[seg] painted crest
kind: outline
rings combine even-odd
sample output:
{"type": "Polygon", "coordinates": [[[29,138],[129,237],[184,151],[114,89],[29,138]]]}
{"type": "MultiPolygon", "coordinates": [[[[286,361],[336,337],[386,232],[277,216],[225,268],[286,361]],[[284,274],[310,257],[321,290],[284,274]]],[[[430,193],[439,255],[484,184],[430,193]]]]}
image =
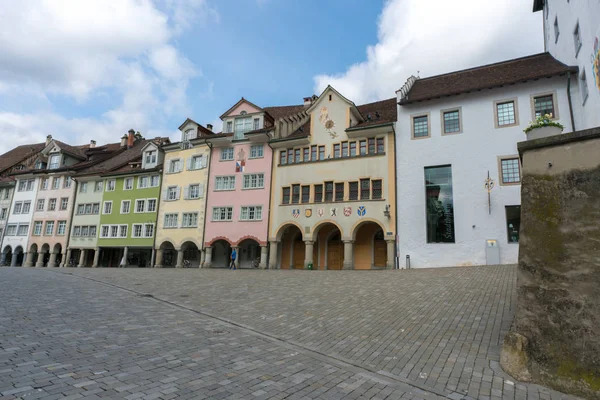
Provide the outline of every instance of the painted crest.
{"type": "Polygon", "coordinates": [[[359,206],[357,210],[357,212],[358,216],[362,217],[366,215],[366,210],[365,206],[359,206]]]}
{"type": "Polygon", "coordinates": [[[344,215],[344,216],[349,217],[352,213],[352,208],[350,207],[344,207],[343,211],[344,215]]]}
{"type": "Polygon", "coordinates": [[[323,208],[319,208],[317,212],[318,216],[321,217],[324,215],[324,210],[323,208]]]}
{"type": "Polygon", "coordinates": [[[298,209],[293,209],[292,211],[292,215],[294,218],[298,218],[300,214],[300,210],[298,209]]]}
{"type": "Polygon", "coordinates": [[[330,216],[332,217],[336,217],[337,215],[337,208],[331,208],[330,211],[330,216]]]}
{"type": "Polygon", "coordinates": [[[245,159],[246,161],[245,152],[243,148],[238,151],[237,155],[236,166],[236,173],[243,172],[244,172],[245,166],[245,159]]]}
{"type": "Polygon", "coordinates": [[[305,216],[306,218],[310,218],[312,215],[312,209],[306,209],[305,212],[305,216]]]}

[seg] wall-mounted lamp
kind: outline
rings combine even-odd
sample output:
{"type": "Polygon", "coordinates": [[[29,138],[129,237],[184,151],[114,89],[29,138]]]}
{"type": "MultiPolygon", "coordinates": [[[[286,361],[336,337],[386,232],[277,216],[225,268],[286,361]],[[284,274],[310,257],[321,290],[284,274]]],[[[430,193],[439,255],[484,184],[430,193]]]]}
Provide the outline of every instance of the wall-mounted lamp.
{"type": "Polygon", "coordinates": [[[389,204],[385,206],[385,210],[383,212],[384,216],[388,218],[388,220],[391,216],[390,211],[390,206],[389,204]]]}

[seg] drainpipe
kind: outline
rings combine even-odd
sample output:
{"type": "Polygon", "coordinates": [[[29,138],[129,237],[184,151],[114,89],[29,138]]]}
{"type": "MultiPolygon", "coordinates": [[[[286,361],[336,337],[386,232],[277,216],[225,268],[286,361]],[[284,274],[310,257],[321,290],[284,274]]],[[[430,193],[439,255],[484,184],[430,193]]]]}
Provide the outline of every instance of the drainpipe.
{"type": "MultiPolygon", "coordinates": [[[[70,260],[66,259],[67,252],[69,248],[70,243],[71,231],[73,224],[73,218],[76,207],[76,199],[78,191],[78,181],[74,177],[70,177],[74,183],[72,186],[74,191],[72,204],[71,205],[71,209],[69,225],[66,243],[65,252],[65,259],[61,260],[64,268],[70,260]]],[[[97,230],[97,236],[98,234],[98,229],[97,230]]]]}
{"type": "MultiPolygon", "coordinates": [[[[395,135],[395,124],[393,124],[392,128],[394,140],[394,184],[395,196],[396,200],[393,205],[394,209],[394,213],[396,221],[395,222],[395,227],[396,237],[399,241],[400,239],[398,227],[398,213],[397,215],[399,198],[398,191],[398,181],[396,176],[398,172],[397,163],[397,142],[396,144],[397,139],[395,135]]],[[[395,254],[394,257],[397,269],[400,269],[399,259],[397,259],[397,254],[395,254]]],[[[397,253],[397,250],[400,244],[396,243],[394,250],[395,253],[397,253]]]]}
{"type": "Polygon", "coordinates": [[[569,107],[571,123],[572,125],[572,131],[575,132],[576,130],[573,113],[572,101],[570,92],[571,82],[571,73],[567,71],[567,94],[569,107]]]}
{"type": "MultiPolygon", "coordinates": [[[[268,250],[270,248],[269,237],[270,220],[271,212],[270,214],[271,208],[272,196],[271,196],[274,177],[274,165],[276,157],[276,153],[273,148],[270,144],[269,140],[271,139],[267,132],[263,133],[266,135],[268,140],[266,144],[270,147],[272,154],[271,161],[271,165],[269,193],[268,213],[267,222],[267,237],[266,245],[268,250]]],[[[266,265],[265,269],[269,269],[269,259],[270,255],[267,253],[266,265]]]]}
{"type": "MultiPolygon", "coordinates": [[[[206,139],[204,139],[204,143],[208,146],[210,150],[209,153],[209,157],[207,161],[208,168],[207,170],[206,193],[204,197],[204,203],[205,201],[204,210],[204,222],[202,240],[201,247],[201,251],[204,252],[206,251],[204,245],[206,237],[206,225],[208,217],[207,212],[208,203],[208,199],[210,180],[210,170],[213,156],[212,152],[213,148],[212,144],[206,139]]],[[[202,265],[199,264],[199,268],[202,268],[202,265]]]]}
{"type": "MultiPolygon", "coordinates": [[[[157,234],[158,230],[159,220],[160,205],[162,198],[163,175],[164,168],[161,168],[159,171],[160,180],[159,187],[159,192],[157,201],[156,216],[156,220],[154,232],[154,238],[151,253],[150,268],[154,268],[155,257],[156,249],[155,251],[156,246],[157,234]]],[[[162,166],[164,167],[164,156],[163,157],[163,162],[162,166]]],[[[134,181],[135,183],[135,178],[134,181]]]]}

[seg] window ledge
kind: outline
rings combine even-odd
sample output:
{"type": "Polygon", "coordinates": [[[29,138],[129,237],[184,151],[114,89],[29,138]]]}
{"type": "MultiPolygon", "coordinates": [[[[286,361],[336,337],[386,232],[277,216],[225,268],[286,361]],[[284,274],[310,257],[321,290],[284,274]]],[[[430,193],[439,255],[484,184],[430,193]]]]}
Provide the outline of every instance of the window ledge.
{"type": "Polygon", "coordinates": [[[379,199],[352,200],[336,201],[317,202],[305,203],[293,203],[283,204],[285,203],[278,204],[281,206],[294,206],[305,205],[303,206],[310,205],[333,205],[347,203],[369,202],[373,202],[386,201],[384,200],[386,199],[383,198],[379,199]]]}
{"type": "Polygon", "coordinates": [[[235,222],[232,220],[212,220],[209,222],[235,222]]]}
{"type": "Polygon", "coordinates": [[[239,219],[238,222],[261,222],[264,220],[260,219],[248,220],[239,219]]]}
{"type": "Polygon", "coordinates": [[[281,164],[281,163],[277,164],[278,167],[292,166],[310,164],[325,162],[336,161],[352,160],[357,159],[368,158],[380,156],[386,156],[386,151],[381,153],[369,154],[352,156],[333,158],[335,157],[328,158],[321,160],[310,161],[294,163],[281,164]]]}
{"type": "Polygon", "coordinates": [[[251,188],[242,188],[242,190],[260,190],[264,189],[264,185],[263,187],[251,188]]]}

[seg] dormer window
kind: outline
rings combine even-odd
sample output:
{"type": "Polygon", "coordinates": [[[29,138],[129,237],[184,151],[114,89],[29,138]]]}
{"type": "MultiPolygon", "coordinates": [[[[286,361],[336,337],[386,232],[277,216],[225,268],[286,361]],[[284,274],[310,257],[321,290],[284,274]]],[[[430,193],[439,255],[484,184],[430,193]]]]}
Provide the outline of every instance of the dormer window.
{"type": "Polygon", "coordinates": [[[42,161],[37,161],[35,167],[37,169],[45,169],[47,165],[48,164],[42,161]]]}
{"type": "Polygon", "coordinates": [[[233,132],[232,123],[232,121],[228,121],[226,125],[226,133],[230,133],[233,132]]]}
{"type": "Polygon", "coordinates": [[[56,169],[60,167],[60,154],[54,154],[56,155],[51,155],[49,159],[49,169],[56,169]]]}
{"type": "Polygon", "coordinates": [[[154,149],[153,151],[147,151],[146,153],[145,160],[146,164],[152,164],[156,163],[156,157],[157,153],[154,149]]]}
{"type": "Polygon", "coordinates": [[[194,130],[195,129],[188,129],[184,134],[183,141],[189,141],[196,138],[196,134],[194,130]]]}
{"type": "Polygon", "coordinates": [[[234,139],[242,139],[244,138],[244,134],[249,131],[252,130],[252,119],[251,117],[248,117],[244,118],[236,118],[235,121],[235,130],[234,139]]]}

